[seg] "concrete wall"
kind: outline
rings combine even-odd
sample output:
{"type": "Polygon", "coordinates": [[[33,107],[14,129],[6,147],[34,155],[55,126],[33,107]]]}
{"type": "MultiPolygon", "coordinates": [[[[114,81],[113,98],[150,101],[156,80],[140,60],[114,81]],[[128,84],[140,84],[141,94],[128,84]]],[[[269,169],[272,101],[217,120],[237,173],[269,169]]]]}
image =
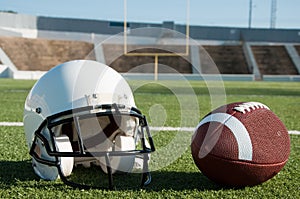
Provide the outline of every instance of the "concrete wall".
{"type": "Polygon", "coordinates": [[[0,12],[0,27],[6,27],[24,29],[37,29],[37,18],[39,17],[29,15],[19,14],[8,13],[0,12]]]}
{"type": "Polygon", "coordinates": [[[190,26],[190,36],[194,39],[214,40],[235,41],[259,42],[281,42],[285,43],[289,42],[294,43],[300,43],[300,29],[296,29],[292,30],[288,29],[255,29],[227,27],[212,27],[190,26]]]}
{"type": "MultiPolygon", "coordinates": [[[[41,33],[45,35],[45,31],[66,32],[74,32],[91,34],[114,35],[123,32],[123,21],[92,20],[82,19],[60,18],[39,16],[37,17],[28,15],[7,13],[0,13],[0,34],[4,34],[4,31],[14,31],[15,29],[19,29],[23,30],[22,35],[26,29],[42,31],[41,33]]],[[[191,26],[190,27],[190,37],[197,40],[210,40],[233,41],[246,41],[253,42],[257,41],[270,42],[281,42],[285,43],[289,42],[296,43],[300,43],[300,29],[266,29],[256,28],[250,29],[246,28],[224,27],[191,26]]],[[[174,24],[173,22],[151,23],[136,23],[128,22],[127,25],[128,29],[133,29],[145,27],[170,28],[179,32],[185,34],[186,29],[185,25],[174,24]]],[[[142,36],[155,37],[163,33],[155,31],[151,31],[146,36],[144,31],[142,36]]],[[[31,32],[31,37],[35,34],[31,32]]],[[[26,35],[30,35],[28,31],[26,35]]]]}

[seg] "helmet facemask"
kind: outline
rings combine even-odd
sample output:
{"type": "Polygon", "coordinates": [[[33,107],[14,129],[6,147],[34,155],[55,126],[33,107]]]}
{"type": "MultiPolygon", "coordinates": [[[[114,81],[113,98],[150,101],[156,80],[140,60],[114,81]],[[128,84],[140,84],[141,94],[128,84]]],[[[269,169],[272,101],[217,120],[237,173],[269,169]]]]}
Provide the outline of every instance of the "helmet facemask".
{"type": "Polygon", "coordinates": [[[110,105],[102,105],[98,107],[87,107],[63,112],[47,118],[35,133],[35,137],[30,152],[34,161],[40,167],[35,167],[36,172],[40,177],[52,180],[58,176],[67,184],[76,187],[87,188],[96,187],[93,183],[81,184],[84,180],[72,172],[78,168],[82,167],[92,169],[101,167],[104,172],[108,174],[108,184],[109,188],[114,188],[113,177],[113,173],[142,173],[142,180],[141,185],[143,186],[150,183],[151,178],[148,167],[150,152],[154,151],[154,146],[147,123],[146,118],[135,108],[130,108],[123,105],[112,104],[110,105]],[[46,172],[38,170],[46,164],[46,172]],[[49,170],[53,171],[49,177],[44,175],[49,174],[49,170]]]}

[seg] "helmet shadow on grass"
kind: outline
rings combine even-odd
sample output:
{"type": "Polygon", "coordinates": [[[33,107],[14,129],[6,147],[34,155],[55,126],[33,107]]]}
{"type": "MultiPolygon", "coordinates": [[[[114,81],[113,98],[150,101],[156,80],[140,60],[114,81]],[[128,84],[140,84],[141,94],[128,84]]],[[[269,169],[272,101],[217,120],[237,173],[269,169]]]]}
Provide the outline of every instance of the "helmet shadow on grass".
{"type": "Polygon", "coordinates": [[[6,186],[11,186],[16,185],[18,181],[28,181],[38,179],[35,175],[32,169],[32,165],[31,160],[25,160],[23,161],[0,161],[0,183],[6,186]]]}
{"type": "MultiPolygon", "coordinates": [[[[143,187],[147,191],[174,190],[197,190],[201,191],[206,190],[219,190],[225,188],[211,181],[205,177],[202,173],[198,172],[192,172],[162,171],[151,171],[152,177],[152,181],[150,185],[143,187]]],[[[61,189],[66,189],[66,186],[60,181],[53,181],[55,182],[47,181],[41,181],[33,172],[30,160],[25,160],[23,161],[0,161],[0,184],[7,188],[18,185],[19,186],[23,186],[22,184],[24,181],[24,187],[30,186],[30,183],[25,183],[31,181],[35,181],[33,186],[36,188],[42,188],[47,184],[48,188],[52,187],[55,189],[61,187],[61,189]]],[[[113,177],[115,181],[115,189],[119,191],[122,190],[140,190],[139,181],[141,176],[137,174],[115,174],[113,177]]],[[[107,176],[102,172],[100,168],[94,168],[89,169],[81,168],[82,170],[89,171],[93,174],[94,178],[96,178],[95,183],[99,183],[99,179],[103,179],[100,184],[102,184],[103,188],[107,187],[107,176]],[[94,172],[98,170],[97,175],[97,177],[94,172]]],[[[88,177],[88,174],[85,174],[85,177],[88,177]]]]}

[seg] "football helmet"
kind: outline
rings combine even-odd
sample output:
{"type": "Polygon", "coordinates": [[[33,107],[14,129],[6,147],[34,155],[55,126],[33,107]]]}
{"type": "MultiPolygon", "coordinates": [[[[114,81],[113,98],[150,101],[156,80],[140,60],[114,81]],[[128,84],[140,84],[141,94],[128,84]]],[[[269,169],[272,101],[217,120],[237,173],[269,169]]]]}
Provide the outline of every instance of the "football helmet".
{"type": "Polygon", "coordinates": [[[108,185],[111,190],[114,186],[113,177],[114,172],[123,173],[142,172],[142,186],[150,183],[151,177],[148,166],[151,152],[156,150],[149,129],[146,118],[136,107],[132,91],[124,78],[117,72],[111,68],[96,61],[84,60],[75,60],[58,65],[50,70],[36,82],[26,98],[24,110],[24,128],[34,171],[41,179],[52,180],[61,178],[64,183],[75,187],[88,188],[91,186],[72,181],[72,172],[77,166],[102,168],[104,172],[108,174],[108,185]]]}

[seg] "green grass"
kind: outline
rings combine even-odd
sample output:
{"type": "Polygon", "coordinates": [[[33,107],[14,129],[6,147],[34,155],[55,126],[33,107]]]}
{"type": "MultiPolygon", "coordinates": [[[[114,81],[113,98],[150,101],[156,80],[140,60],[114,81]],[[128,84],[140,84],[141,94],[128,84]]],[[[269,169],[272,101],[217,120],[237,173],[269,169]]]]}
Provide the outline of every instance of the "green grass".
{"type": "MultiPolygon", "coordinates": [[[[162,132],[152,132],[160,156],[153,154],[153,162],[157,164],[161,161],[166,161],[173,154],[172,147],[177,148],[182,146],[170,146],[166,144],[177,138],[183,145],[184,152],[177,157],[173,163],[152,172],[152,183],[145,189],[120,187],[115,192],[102,189],[88,190],[73,189],[63,184],[60,180],[54,181],[44,181],[37,178],[32,169],[24,134],[22,127],[8,127],[0,126],[0,198],[300,198],[300,135],[291,135],[291,153],[289,161],[282,171],[272,179],[260,185],[252,187],[247,187],[240,189],[227,188],[213,183],[200,173],[193,161],[187,144],[190,139],[190,133],[162,132]]],[[[151,126],[195,126],[204,115],[211,111],[213,106],[209,93],[217,98],[221,96],[215,91],[222,91],[222,84],[209,84],[209,90],[204,82],[193,81],[188,84],[183,84],[179,82],[160,82],[156,83],[135,81],[129,83],[135,91],[134,93],[137,105],[147,117],[151,126]],[[181,114],[191,113],[187,120],[182,122],[181,114]],[[186,103],[181,107],[181,102],[186,103]],[[199,108],[199,112],[194,110],[199,108]]],[[[300,130],[300,83],[272,82],[224,82],[226,94],[224,99],[226,103],[238,101],[259,101],[269,106],[281,119],[289,130],[300,130]]],[[[25,81],[5,79],[0,79],[0,121],[21,122],[23,111],[24,101],[34,81],[25,81]]],[[[123,182],[127,182],[123,176],[116,176],[116,179],[123,182]]],[[[103,175],[99,171],[94,177],[98,179],[103,175]]]]}

